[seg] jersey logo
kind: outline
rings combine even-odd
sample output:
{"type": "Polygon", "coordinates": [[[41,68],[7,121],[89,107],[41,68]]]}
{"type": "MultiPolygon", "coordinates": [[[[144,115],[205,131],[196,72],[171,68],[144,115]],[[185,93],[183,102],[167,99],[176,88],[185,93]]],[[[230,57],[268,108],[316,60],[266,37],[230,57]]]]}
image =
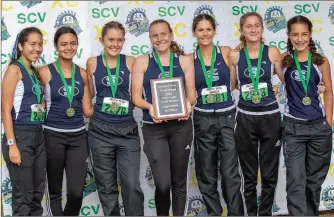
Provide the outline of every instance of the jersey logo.
{"type": "MultiPolygon", "coordinates": [[[[219,76],[217,68],[214,68],[213,73],[213,81],[218,81],[219,80],[219,76]]],[[[210,70],[207,70],[207,75],[210,76],[210,70]]]]}
{"type": "Polygon", "coordinates": [[[127,30],[131,35],[135,35],[137,37],[149,31],[149,21],[147,17],[144,9],[140,8],[136,8],[132,10],[128,14],[126,22],[127,30]]]}
{"type": "MultiPolygon", "coordinates": [[[[36,96],[37,92],[36,91],[38,87],[38,84],[36,84],[32,86],[32,91],[36,96]]],[[[43,89],[41,85],[39,84],[40,91],[41,95],[43,93],[43,89]]],[[[40,83],[39,80],[38,83],[40,83]]]]}
{"type": "MultiPolygon", "coordinates": [[[[293,72],[292,70],[291,77],[291,78],[299,82],[301,82],[301,81],[298,70],[294,70],[293,72]]],[[[306,73],[307,73],[306,69],[307,71],[307,66],[305,66],[306,70],[304,69],[302,69],[302,73],[304,77],[305,79],[306,77],[306,73]]]]}
{"type": "Polygon", "coordinates": [[[266,28],[274,33],[286,28],[287,24],[286,18],[283,12],[283,11],[282,7],[277,6],[273,6],[267,9],[265,14],[264,21],[266,28]]]}
{"type": "MultiPolygon", "coordinates": [[[[248,68],[247,67],[244,71],[244,75],[249,78],[250,78],[250,76],[248,68]]],[[[257,73],[257,67],[252,66],[254,67],[252,67],[252,72],[254,76],[255,77],[257,73]]],[[[260,73],[259,77],[262,77],[264,75],[265,71],[264,72],[263,68],[260,69],[260,73]]]]}
{"type": "MultiPolygon", "coordinates": [[[[66,89],[63,85],[62,87],[60,87],[58,91],[59,95],[64,96],[62,97],[67,97],[67,94],[66,89]]],[[[79,90],[76,86],[74,92],[74,96],[78,95],[80,91],[79,90]]],[[[70,89],[73,87],[70,85],[68,85],[68,88],[70,89]]]]}
{"type": "Polygon", "coordinates": [[[28,9],[42,2],[43,1],[20,1],[21,5],[27,7],[28,9]]]}
{"type": "Polygon", "coordinates": [[[79,25],[79,23],[75,15],[77,14],[73,11],[67,10],[58,15],[54,28],[59,28],[63,26],[68,26],[74,29],[77,35],[79,35],[82,31],[79,25]]]}
{"type": "Polygon", "coordinates": [[[4,17],[2,17],[1,22],[1,41],[5,41],[6,40],[11,36],[8,31],[4,21],[4,17]]]}
{"type": "Polygon", "coordinates": [[[323,204],[326,208],[328,210],[330,210],[334,208],[334,186],[332,185],[330,185],[324,188],[323,189],[321,195],[321,200],[323,204]]]}
{"type": "Polygon", "coordinates": [[[147,184],[150,188],[155,188],[155,185],[152,173],[151,168],[149,165],[146,170],[145,177],[147,184]]]}
{"type": "Polygon", "coordinates": [[[195,195],[191,197],[187,200],[189,201],[188,204],[187,216],[207,216],[207,209],[201,196],[197,195],[195,195]]]}
{"type": "Polygon", "coordinates": [[[329,9],[328,17],[329,17],[331,23],[334,25],[334,2],[329,9]]]}
{"type": "Polygon", "coordinates": [[[213,14],[213,10],[211,6],[207,5],[202,5],[200,6],[196,9],[194,13],[194,17],[195,17],[201,14],[206,14],[210,15],[215,19],[216,25],[217,26],[219,25],[217,21],[214,12],[213,14]]]}
{"type": "Polygon", "coordinates": [[[2,200],[3,200],[5,204],[10,204],[11,206],[12,202],[12,190],[11,181],[9,177],[7,177],[2,183],[2,196],[3,196],[2,200]]]}
{"type": "MultiPolygon", "coordinates": [[[[108,76],[104,76],[106,77],[103,77],[101,81],[103,85],[108,86],[110,86],[110,84],[108,76]]],[[[118,81],[118,86],[123,83],[123,80],[121,76],[119,76],[118,81]]],[[[114,84],[115,80],[116,75],[115,77],[115,75],[111,75],[111,76],[114,84]]],[[[124,75],[124,72],[123,73],[124,75]]]]}

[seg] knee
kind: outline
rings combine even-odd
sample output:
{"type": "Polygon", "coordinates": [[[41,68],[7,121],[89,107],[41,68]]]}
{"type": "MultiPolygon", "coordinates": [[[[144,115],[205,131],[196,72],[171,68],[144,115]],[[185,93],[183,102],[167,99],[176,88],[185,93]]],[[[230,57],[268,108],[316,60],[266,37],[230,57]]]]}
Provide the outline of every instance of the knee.
{"type": "Polygon", "coordinates": [[[156,184],[156,191],[160,193],[158,194],[168,194],[169,196],[170,192],[171,183],[167,181],[160,181],[162,182],[158,182],[154,183],[156,184]]]}
{"type": "Polygon", "coordinates": [[[67,198],[68,200],[77,201],[82,200],[83,196],[83,190],[81,189],[68,189],[67,192],[67,198]]]}

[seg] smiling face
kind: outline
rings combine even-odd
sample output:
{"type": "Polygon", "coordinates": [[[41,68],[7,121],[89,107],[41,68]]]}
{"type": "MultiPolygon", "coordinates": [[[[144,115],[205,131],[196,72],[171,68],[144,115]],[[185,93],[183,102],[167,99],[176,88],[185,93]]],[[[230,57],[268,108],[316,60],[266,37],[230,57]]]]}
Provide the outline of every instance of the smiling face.
{"type": "Polygon", "coordinates": [[[122,50],[125,40],[124,35],[124,31],[120,29],[115,28],[111,28],[107,30],[105,35],[99,39],[101,43],[104,47],[104,52],[111,56],[117,56],[122,50]]]}
{"type": "Polygon", "coordinates": [[[256,42],[261,41],[262,36],[263,32],[263,25],[260,18],[256,16],[247,16],[244,21],[241,25],[241,36],[242,34],[245,38],[246,42],[250,42],[252,43],[256,42]]]}
{"type": "Polygon", "coordinates": [[[173,35],[167,23],[157,23],[150,26],[150,40],[155,50],[162,53],[163,52],[165,52],[170,49],[171,43],[173,39],[173,35]]]}
{"type": "Polygon", "coordinates": [[[212,24],[209,20],[202,20],[197,23],[194,33],[193,31],[194,36],[198,39],[197,40],[199,45],[203,45],[205,46],[211,44],[216,33],[216,32],[212,24]]]}
{"type": "Polygon", "coordinates": [[[40,57],[43,51],[43,39],[42,35],[36,32],[29,33],[26,40],[23,44],[19,43],[18,46],[21,52],[21,56],[24,56],[28,61],[32,62],[36,62],[40,57]]]}
{"type": "Polygon", "coordinates": [[[64,33],[66,34],[62,34],[59,38],[56,45],[56,48],[58,52],[58,57],[69,60],[73,58],[77,52],[78,45],[78,41],[76,36],[74,34],[70,33],[64,33]]]}
{"type": "Polygon", "coordinates": [[[307,24],[303,23],[296,23],[291,25],[289,35],[288,33],[289,40],[290,38],[291,43],[296,50],[300,52],[307,50],[309,47],[311,36],[311,32],[310,32],[307,24]]]}

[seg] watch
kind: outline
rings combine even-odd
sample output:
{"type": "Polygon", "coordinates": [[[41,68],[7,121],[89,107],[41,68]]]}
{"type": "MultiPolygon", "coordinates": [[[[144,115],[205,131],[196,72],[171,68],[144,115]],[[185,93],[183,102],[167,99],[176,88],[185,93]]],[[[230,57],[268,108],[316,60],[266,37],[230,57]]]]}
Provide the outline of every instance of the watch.
{"type": "Polygon", "coordinates": [[[16,143],[16,140],[14,139],[8,139],[7,142],[7,146],[10,146],[16,143]]]}

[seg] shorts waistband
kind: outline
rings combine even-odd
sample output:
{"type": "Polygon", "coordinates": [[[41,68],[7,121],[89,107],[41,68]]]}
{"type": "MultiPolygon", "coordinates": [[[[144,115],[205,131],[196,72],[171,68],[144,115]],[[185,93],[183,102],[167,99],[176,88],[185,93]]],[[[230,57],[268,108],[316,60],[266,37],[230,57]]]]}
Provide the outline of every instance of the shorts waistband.
{"type": "Polygon", "coordinates": [[[303,124],[307,125],[321,123],[327,120],[326,119],[325,117],[317,119],[311,120],[305,120],[295,119],[284,115],[283,118],[284,121],[286,121],[297,124],[303,124]]]}
{"type": "Polygon", "coordinates": [[[233,108],[233,109],[221,112],[214,111],[212,112],[204,112],[196,110],[194,110],[194,115],[208,116],[215,115],[228,115],[232,114],[236,112],[236,108],[233,108]]]}
{"type": "Polygon", "coordinates": [[[38,125],[34,125],[24,124],[20,125],[22,124],[18,125],[13,125],[13,129],[16,130],[32,131],[37,132],[41,131],[41,132],[43,131],[43,127],[42,124],[38,125]]]}

